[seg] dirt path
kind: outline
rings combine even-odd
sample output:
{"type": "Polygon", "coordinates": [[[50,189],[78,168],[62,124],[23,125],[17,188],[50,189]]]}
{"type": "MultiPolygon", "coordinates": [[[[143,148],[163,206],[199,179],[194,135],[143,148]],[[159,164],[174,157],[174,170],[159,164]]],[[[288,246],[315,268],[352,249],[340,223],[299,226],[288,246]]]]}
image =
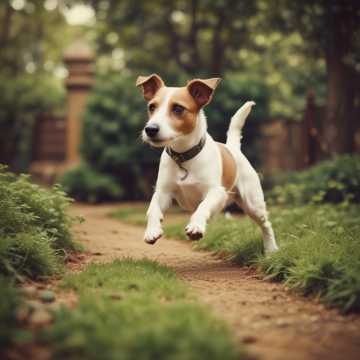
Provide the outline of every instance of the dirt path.
{"type": "Polygon", "coordinates": [[[341,316],[334,310],[327,310],[320,304],[308,301],[288,292],[284,286],[265,281],[253,270],[239,267],[219,259],[206,252],[193,251],[189,243],[161,238],[153,247],[142,242],[143,228],[134,227],[106,217],[113,207],[106,206],[90,206],[76,205],[73,209],[74,214],[85,216],[86,222],[76,226],[75,231],[88,250],[100,261],[108,261],[119,257],[148,258],[157,261],[174,269],[182,279],[188,282],[198,295],[200,301],[209,304],[218,316],[226,319],[233,329],[236,336],[246,343],[251,353],[265,360],[342,359],[360,359],[360,318],[355,316],[341,316]]]}

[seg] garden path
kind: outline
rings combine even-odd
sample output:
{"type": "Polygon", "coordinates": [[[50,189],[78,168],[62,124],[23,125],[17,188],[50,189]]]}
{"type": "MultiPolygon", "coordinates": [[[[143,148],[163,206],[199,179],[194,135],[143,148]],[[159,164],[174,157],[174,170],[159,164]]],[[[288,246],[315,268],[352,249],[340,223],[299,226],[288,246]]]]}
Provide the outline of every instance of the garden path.
{"type": "Polygon", "coordinates": [[[108,217],[109,212],[119,207],[112,205],[98,206],[80,205],[76,204],[72,209],[73,214],[82,215],[87,221],[74,227],[76,235],[96,261],[109,261],[122,257],[130,257],[136,259],[147,258],[173,268],[179,276],[191,286],[200,301],[209,305],[217,316],[226,320],[231,326],[236,337],[246,344],[250,353],[264,360],[307,360],[324,359],[331,360],[360,359],[360,318],[354,315],[342,316],[335,310],[329,310],[315,301],[309,301],[288,291],[284,285],[265,281],[255,270],[237,266],[227,261],[215,257],[210,252],[194,251],[189,242],[161,238],[153,247],[143,242],[143,229],[114,220],[108,217]]]}

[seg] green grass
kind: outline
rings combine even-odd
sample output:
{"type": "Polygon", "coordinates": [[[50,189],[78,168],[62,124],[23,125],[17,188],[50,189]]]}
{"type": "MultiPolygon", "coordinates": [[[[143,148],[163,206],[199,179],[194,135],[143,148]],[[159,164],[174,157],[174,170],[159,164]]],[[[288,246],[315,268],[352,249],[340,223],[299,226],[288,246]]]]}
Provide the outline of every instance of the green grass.
{"type": "MultiPolygon", "coordinates": [[[[360,206],[322,205],[308,205],[289,208],[273,207],[270,212],[271,218],[280,248],[278,252],[267,257],[263,256],[261,234],[259,228],[247,217],[239,219],[226,219],[221,215],[211,221],[207,229],[205,237],[195,244],[197,248],[224,254],[240,265],[250,265],[255,266],[262,270],[269,279],[286,282],[288,286],[306,295],[319,296],[326,304],[340,308],[343,312],[354,311],[360,311],[360,206]]],[[[180,239],[186,239],[184,229],[186,222],[178,223],[164,226],[165,236],[180,239]]]]}
{"type": "Polygon", "coordinates": [[[146,260],[135,261],[128,259],[122,259],[109,264],[93,264],[81,273],[65,277],[61,284],[61,288],[76,291],[79,296],[78,306],[72,310],[64,308],[57,312],[54,325],[42,334],[42,340],[52,348],[55,359],[61,359],[65,357],[69,359],[132,359],[136,360],[153,359],[199,360],[204,359],[239,359],[244,357],[235,345],[229,331],[223,323],[210,315],[207,309],[195,303],[184,284],[177,279],[173,271],[154,262],[146,260]]]}
{"type": "MultiPolygon", "coordinates": [[[[123,207],[116,210],[110,213],[110,217],[121,220],[125,221],[130,224],[140,226],[146,226],[146,215],[147,207],[139,205],[141,206],[135,206],[123,207]]],[[[167,219],[168,216],[184,214],[184,212],[181,208],[177,207],[173,207],[168,210],[167,215],[167,219]]],[[[169,229],[173,228],[170,225],[169,229]]]]}
{"type": "Polygon", "coordinates": [[[16,318],[16,312],[21,303],[20,291],[16,289],[10,280],[2,277],[0,277],[0,341],[0,357],[1,355],[1,351],[7,347],[13,342],[14,338],[18,332],[18,324],[16,318]]]}
{"type": "Polygon", "coordinates": [[[67,253],[79,248],[73,241],[70,230],[73,219],[68,215],[67,210],[71,200],[56,186],[51,189],[44,189],[31,183],[28,176],[22,175],[18,177],[6,171],[6,167],[0,166],[0,275],[11,277],[18,277],[23,276],[34,278],[52,275],[60,271],[67,253]]]}

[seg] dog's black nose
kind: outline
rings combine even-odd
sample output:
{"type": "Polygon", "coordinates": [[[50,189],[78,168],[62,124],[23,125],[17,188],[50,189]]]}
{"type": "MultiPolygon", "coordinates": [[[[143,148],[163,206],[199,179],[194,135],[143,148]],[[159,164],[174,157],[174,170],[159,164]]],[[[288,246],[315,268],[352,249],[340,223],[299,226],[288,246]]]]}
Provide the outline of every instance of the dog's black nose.
{"type": "Polygon", "coordinates": [[[156,136],[159,131],[159,125],[155,124],[150,124],[145,127],[145,133],[146,133],[148,137],[152,138],[156,136]]]}

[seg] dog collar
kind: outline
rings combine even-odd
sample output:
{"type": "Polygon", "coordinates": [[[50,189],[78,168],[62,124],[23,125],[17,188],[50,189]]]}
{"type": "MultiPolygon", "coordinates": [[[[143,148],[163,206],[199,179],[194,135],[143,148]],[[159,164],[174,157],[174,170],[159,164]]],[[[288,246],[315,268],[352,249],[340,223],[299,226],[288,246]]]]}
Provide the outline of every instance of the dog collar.
{"type": "Polygon", "coordinates": [[[199,143],[188,150],[184,152],[180,153],[175,151],[170,147],[166,147],[166,151],[169,156],[174,160],[179,167],[180,169],[184,170],[185,173],[181,180],[185,180],[188,175],[188,170],[182,166],[182,163],[191,159],[198,155],[203,148],[205,144],[206,140],[206,134],[200,139],[199,143]]]}

